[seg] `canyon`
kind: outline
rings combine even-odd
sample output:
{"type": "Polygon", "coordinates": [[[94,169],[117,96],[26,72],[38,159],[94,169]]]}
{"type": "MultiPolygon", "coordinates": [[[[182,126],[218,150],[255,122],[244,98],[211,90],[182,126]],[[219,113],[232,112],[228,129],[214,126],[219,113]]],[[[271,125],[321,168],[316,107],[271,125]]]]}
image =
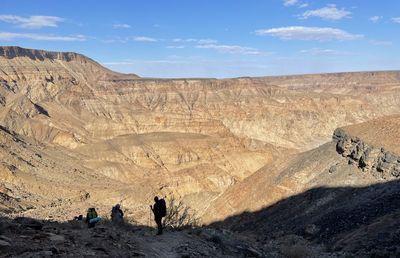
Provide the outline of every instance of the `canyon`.
{"type": "MultiPolygon", "coordinates": [[[[397,203],[388,196],[396,192],[400,171],[399,126],[400,116],[400,71],[387,71],[222,79],[172,79],[142,78],[135,74],[123,74],[111,71],[90,58],[74,53],[34,50],[17,47],[0,47],[0,213],[13,218],[19,216],[32,218],[65,221],[85,212],[88,207],[97,207],[100,214],[107,217],[112,205],[120,202],[127,216],[138,224],[149,226],[149,205],[155,195],[182,200],[201,220],[202,224],[219,226],[250,236],[264,232],[309,232],[308,227],[330,232],[322,222],[322,211],[348,212],[350,206],[341,207],[335,202],[347,192],[339,189],[361,188],[359,196],[349,197],[349,204],[366,204],[368,198],[387,197],[386,203],[397,203]],[[368,193],[367,187],[376,185],[379,190],[374,194],[368,193]],[[302,223],[290,219],[302,216],[302,223]],[[284,225],[275,227],[280,221],[285,221],[284,225]],[[335,189],[330,192],[314,189],[335,189]],[[305,219],[308,214],[313,214],[312,219],[305,219]]],[[[360,229],[343,230],[332,233],[333,238],[323,242],[328,245],[341,246],[341,250],[355,251],[339,238],[346,236],[349,243],[382,233],[382,229],[371,226],[371,233],[363,238],[360,229]]],[[[368,217],[367,224],[371,225],[384,219],[396,223],[390,216],[397,214],[397,209],[390,209],[386,213],[368,217]]],[[[313,232],[310,244],[316,238],[313,232]]]]}

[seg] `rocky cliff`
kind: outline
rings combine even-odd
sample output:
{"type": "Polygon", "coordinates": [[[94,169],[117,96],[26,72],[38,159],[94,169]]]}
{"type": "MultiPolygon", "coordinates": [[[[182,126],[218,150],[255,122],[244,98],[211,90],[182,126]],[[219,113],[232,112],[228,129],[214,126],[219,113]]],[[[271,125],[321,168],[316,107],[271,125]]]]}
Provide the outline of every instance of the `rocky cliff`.
{"type": "Polygon", "coordinates": [[[377,147],[365,142],[358,137],[347,134],[345,130],[340,128],[335,130],[333,137],[334,141],[336,141],[336,151],[344,157],[348,158],[349,164],[353,164],[362,170],[363,172],[370,173],[377,177],[384,179],[397,179],[400,175],[400,156],[386,150],[382,147],[377,147]]]}

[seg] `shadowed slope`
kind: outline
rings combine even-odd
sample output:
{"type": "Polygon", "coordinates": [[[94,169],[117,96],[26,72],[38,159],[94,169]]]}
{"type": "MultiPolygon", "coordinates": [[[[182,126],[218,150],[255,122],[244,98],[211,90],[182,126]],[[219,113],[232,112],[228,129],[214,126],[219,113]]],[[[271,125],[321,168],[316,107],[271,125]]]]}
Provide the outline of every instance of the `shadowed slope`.
{"type": "Polygon", "coordinates": [[[400,212],[400,180],[392,181],[358,188],[352,187],[337,187],[333,188],[323,187],[315,188],[302,193],[282,200],[270,206],[256,212],[249,212],[228,218],[223,221],[212,224],[212,226],[228,228],[240,234],[248,234],[264,241],[275,238],[283,237],[290,234],[296,234],[316,243],[322,242],[331,250],[342,250],[357,253],[361,255],[378,251],[400,254],[397,242],[400,236],[400,223],[398,219],[400,212]]]}
{"type": "Polygon", "coordinates": [[[265,257],[259,249],[259,245],[239,236],[232,235],[225,231],[206,228],[189,229],[176,231],[165,230],[163,235],[155,236],[156,231],[149,227],[132,225],[127,223],[123,225],[114,225],[106,221],[102,221],[94,228],[88,229],[86,224],[81,221],[73,221],[61,223],[52,221],[47,221],[24,218],[9,219],[0,217],[0,257],[47,257],[51,256],[64,257],[169,257],[265,257]]]}

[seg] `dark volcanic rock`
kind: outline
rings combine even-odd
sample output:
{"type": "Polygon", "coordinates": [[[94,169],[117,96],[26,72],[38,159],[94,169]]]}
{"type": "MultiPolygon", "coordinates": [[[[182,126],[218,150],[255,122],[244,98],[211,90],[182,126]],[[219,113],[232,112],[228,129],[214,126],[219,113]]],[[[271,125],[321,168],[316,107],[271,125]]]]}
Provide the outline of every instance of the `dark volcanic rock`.
{"type": "Polygon", "coordinates": [[[382,148],[377,148],[365,142],[361,139],[347,134],[343,129],[340,128],[335,130],[333,136],[333,140],[336,141],[336,151],[343,156],[348,158],[349,163],[357,166],[364,171],[372,174],[376,177],[385,178],[383,179],[398,178],[400,175],[400,166],[398,161],[400,157],[382,148]]]}

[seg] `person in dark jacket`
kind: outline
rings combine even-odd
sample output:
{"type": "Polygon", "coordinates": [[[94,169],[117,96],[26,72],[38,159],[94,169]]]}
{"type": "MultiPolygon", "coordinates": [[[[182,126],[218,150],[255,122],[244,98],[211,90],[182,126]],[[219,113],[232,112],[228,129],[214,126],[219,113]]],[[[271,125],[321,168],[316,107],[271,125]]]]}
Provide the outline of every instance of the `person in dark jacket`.
{"type": "Polygon", "coordinates": [[[151,204],[150,207],[153,212],[155,221],[157,225],[158,230],[157,235],[161,235],[163,230],[162,225],[162,217],[166,215],[162,214],[164,213],[163,208],[163,203],[159,200],[158,196],[154,197],[154,202],[155,202],[153,206],[151,204]]]}
{"type": "Polygon", "coordinates": [[[120,204],[116,204],[112,209],[111,214],[111,218],[113,223],[121,223],[123,222],[123,218],[124,214],[120,206],[120,204]]]}

